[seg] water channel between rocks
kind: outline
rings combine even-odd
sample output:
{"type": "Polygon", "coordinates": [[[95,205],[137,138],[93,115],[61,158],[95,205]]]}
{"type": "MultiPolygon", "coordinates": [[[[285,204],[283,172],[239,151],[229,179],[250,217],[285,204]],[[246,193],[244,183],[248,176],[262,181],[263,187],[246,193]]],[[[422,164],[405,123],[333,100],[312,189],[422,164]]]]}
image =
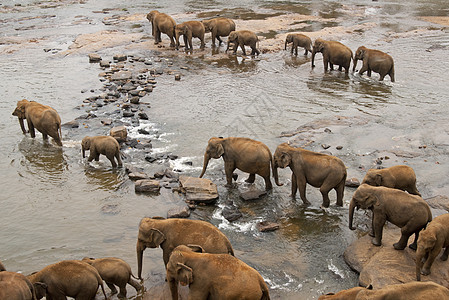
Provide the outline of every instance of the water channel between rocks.
{"type": "MultiPolygon", "coordinates": [[[[205,147],[211,136],[246,136],[263,142],[274,152],[278,144],[288,141],[314,151],[324,151],[322,145],[331,146],[326,150],[342,159],[347,167],[348,177],[362,178],[368,168],[406,164],[412,166],[417,174],[419,189],[424,198],[448,194],[448,118],[446,100],[449,90],[445,73],[449,66],[447,55],[449,42],[446,1],[372,2],[351,1],[344,5],[336,1],[283,2],[235,1],[206,3],[202,1],[133,2],[131,8],[119,1],[7,1],[0,6],[3,26],[0,30],[0,88],[3,95],[0,112],[2,183],[0,230],[0,259],[7,268],[27,274],[59,260],[114,256],[125,259],[136,273],[135,245],[139,220],[145,216],[166,216],[169,209],[186,205],[170,189],[162,188],[160,195],[137,194],[124,169],[113,170],[103,156],[98,163],[86,164],[81,155],[80,140],[87,135],[108,134],[112,126],[126,124],[131,138],[152,143],[152,150],[124,147],[125,165],[143,168],[149,175],[169,167],[189,176],[199,176],[205,147]],[[199,42],[194,40],[193,54],[170,49],[165,35],[161,49],[154,45],[150,26],[144,15],[154,8],[172,14],[177,22],[221,15],[236,19],[237,26],[257,31],[263,54],[256,58],[224,54],[225,46],[212,50],[208,33],[205,51],[198,50],[199,42]],[[310,68],[310,56],[292,56],[282,48],[285,35],[293,31],[304,32],[313,38],[337,39],[354,50],[363,45],[389,53],[395,60],[396,82],[378,82],[376,73],[370,78],[351,73],[347,76],[337,71],[324,73],[321,57],[318,53],[315,70],[310,68]],[[85,99],[100,96],[106,83],[99,74],[105,71],[97,63],[88,63],[88,54],[94,52],[110,62],[117,53],[129,55],[122,68],[143,74],[156,82],[153,90],[140,99],[139,109],[150,119],[124,118],[118,101],[105,104],[100,100],[83,103],[85,99]],[[50,105],[58,111],[64,124],[90,112],[98,117],[91,119],[79,119],[79,128],[63,128],[63,149],[43,142],[39,132],[34,140],[21,134],[17,119],[10,114],[22,97],[50,105]],[[172,154],[178,159],[149,162],[144,157],[172,154]],[[175,81],[174,74],[180,73],[181,81],[175,81]],[[153,69],[164,74],[149,74],[153,69]]],[[[335,191],[330,193],[331,207],[320,209],[321,193],[308,185],[307,194],[312,206],[303,207],[298,197],[294,202],[290,197],[290,170],[279,170],[282,185],[256,201],[242,201],[240,193],[265,187],[260,176],[254,185],[244,184],[246,174],[239,172],[236,188],[226,189],[222,160],[212,160],[205,176],[218,185],[219,199],[216,204],[196,207],[189,218],[210,221],[228,236],[238,257],[259,271],[268,283],[272,299],[315,299],[322,293],[357,286],[357,275],[343,261],[343,252],[348,245],[367,232],[368,214],[357,212],[358,231],[348,230],[348,204],[355,189],[346,187],[343,207],[335,207],[335,191]],[[232,203],[244,215],[233,223],[222,217],[222,209],[232,203]],[[255,226],[260,221],[276,221],[281,227],[278,231],[262,233],[255,226]]],[[[165,283],[161,249],[147,249],[143,254],[146,289],[165,283]]],[[[127,289],[132,299],[136,291],[127,289]]]]}

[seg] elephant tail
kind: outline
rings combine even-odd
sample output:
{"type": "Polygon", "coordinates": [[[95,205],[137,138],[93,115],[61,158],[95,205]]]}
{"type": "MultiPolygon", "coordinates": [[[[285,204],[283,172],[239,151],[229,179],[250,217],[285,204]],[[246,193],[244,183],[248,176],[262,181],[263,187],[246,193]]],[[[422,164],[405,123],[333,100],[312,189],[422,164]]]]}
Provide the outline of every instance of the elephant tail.
{"type": "Polygon", "coordinates": [[[262,291],[262,295],[261,300],[270,300],[269,292],[267,287],[262,277],[262,282],[260,283],[262,291]]]}

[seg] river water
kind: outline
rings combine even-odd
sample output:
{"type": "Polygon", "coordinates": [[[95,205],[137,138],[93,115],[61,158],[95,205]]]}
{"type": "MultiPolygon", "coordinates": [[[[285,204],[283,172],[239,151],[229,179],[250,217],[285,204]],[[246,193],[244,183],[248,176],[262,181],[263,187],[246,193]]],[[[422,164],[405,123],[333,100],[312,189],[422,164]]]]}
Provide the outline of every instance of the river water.
{"type": "MultiPolygon", "coordinates": [[[[253,20],[263,24],[257,35],[266,37],[259,44],[270,50],[256,59],[225,55],[223,45],[217,53],[209,48],[192,54],[161,48],[128,47],[125,42],[99,48],[98,52],[105,57],[123,53],[152,59],[155,65],[170,62],[170,67],[182,73],[181,82],[166,74],[158,76],[155,90],[144,98],[152,107],[145,110],[151,121],[141,122],[141,127],[150,130],[154,152],[171,152],[179,156],[178,160],[150,165],[139,151],[127,149],[125,164],[141,167],[150,173],[169,166],[191,176],[198,176],[202,166],[202,157],[208,139],[213,136],[246,136],[265,142],[273,152],[278,144],[289,140],[308,149],[322,151],[321,143],[331,146],[328,151],[342,159],[348,168],[348,176],[362,179],[366,170],[381,162],[383,166],[407,164],[414,168],[418,178],[418,187],[424,198],[448,193],[449,173],[447,167],[449,150],[447,100],[449,89],[447,78],[449,36],[447,26],[448,7],[446,1],[346,1],[344,5],[339,1],[136,1],[131,4],[121,1],[5,1],[0,5],[0,87],[1,177],[0,259],[8,269],[28,274],[60,260],[113,256],[123,258],[136,270],[135,245],[139,220],[145,216],[166,216],[168,209],[183,205],[168,189],[162,189],[160,196],[137,194],[123,169],[111,170],[108,160],[88,165],[82,159],[79,142],[85,135],[107,134],[110,127],[86,124],[77,129],[63,128],[63,149],[42,141],[40,132],[34,140],[22,134],[16,118],[11,115],[18,100],[25,98],[50,105],[58,111],[64,124],[85,113],[84,98],[100,93],[99,65],[88,63],[87,52],[71,52],[69,47],[79,35],[113,29],[126,35],[136,34],[152,45],[151,28],[143,15],[154,8],[174,15],[177,22],[217,15],[229,16],[250,27],[253,20]],[[350,73],[348,77],[338,71],[324,73],[320,54],[317,54],[316,68],[311,71],[310,56],[292,57],[289,51],[275,51],[270,43],[292,29],[283,27],[273,32],[274,21],[263,23],[268,17],[282,17],[290,12],[317,18],[303,22],[301,30],[315,37],[336,38],[354,51],[361,45],[386,51],[395,59],[396,83],[391,83],[388,77],[381,84],[376,73],[370,78],[350,73]]],[[[199,206],[190,218],[207,220],[220,228],[229,238],[238,257],[258,270],[268,282],[272,299],[315,299],[321,293],[357,286],[357,276],[343,261],[343,250],[367,229],[359,220],[359,230],[352,232],[347,227],[347,206],[354,190],[346,188],[343,208],[335,206],[335,192],[330,192],[331,208],[320,210],[321,196],[318,190],[308,186],[308,196],[313,206],[305,207],[290,198],[290,170],[280,170],[281,181],[285,183],[257,201],[243,202],[238,195],[241,191],[264,188],[262,178],[257,178],[255,186],[243,183],[244,174],[239,173],[237,188],[226,190],[222,160],[212,161],[206,175],[218,185],[220,199],[215,205],[199,206]],[[230,224],[221,215],[222,208],[232,202],[244,216],[230,224]],[[255,224],[265,220],[280,223],[280,231],[259,233],[255,224]]],[[[147,289],[165,282],[160,249],[147,249],[144,255],[145,285],[147,289]]],[[[134,126],[129,126],[131,137],[143,138],[134,126]]],[[[367,220],[366,216],[360,211],[356,219],[367,220]]]]}

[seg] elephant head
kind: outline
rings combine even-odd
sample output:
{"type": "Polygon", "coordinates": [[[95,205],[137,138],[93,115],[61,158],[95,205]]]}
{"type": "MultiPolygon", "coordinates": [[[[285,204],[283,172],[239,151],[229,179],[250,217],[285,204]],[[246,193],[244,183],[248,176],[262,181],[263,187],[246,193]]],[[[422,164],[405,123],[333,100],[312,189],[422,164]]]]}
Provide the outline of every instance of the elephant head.
{"type": "Polygon", "coordinates": [[[323,52],[324,49],[326,44],[326,41],[319,38],[317,39],[316,39],[313,45],[312,54],[312,68],[314,68],[315,67],[314,62],[315,54],[318,52],[323,52]]]}
{"type": "Polygon", "coordinates": [[[421,281],[421,270],[423,266],[423,261],[428,255],[435,246],[436,242],[437,242],[437,238],[434,232],[432,232],[428,228],[420,232],[417,243],[416,258],[416,275],[417,281],[421,281]]]}
{"type": "Polygon", "coordinates": [[[274,164],[276,168],[280,167],[281,168],[285,168],[289,166],[291,162],[292,158],[290,152],[290,150],[291,146],[286,143],[283,143],[278,146],[273,156],[274,160],[274,164]]]}
{"type": "Polygon", "coordinates": [[[209,140],[204,157],[203,167],[201,175],[198,177],[202,178],[202,177],[206,171],[209,161],[211,158],[218,159],[225,153],[224,148],[222,144],[222,143],[224,139],[222,138],[218,138],[214,137],[209,140]]]}
{"type": "Polygon", "coordinates": [[[369,209],[376,205],[380,205],[379,199],[377,197],[376,193],[373,193],[372,189],[373,188],[366,184],[361,184],[354,194],[351,200],[349,208],[349,227],[351,230],[355,230],[355,227],[353,227],[353,217],[355,208],[369,209]]]}
{"type": "Polygon", "coordinates": [[[288,49],[287,48],[287,44],[293,42],[293,36],[292,34],[288,34],[286,37],[285,43],[285,47],[284,50],[288,49]]]}
{"type": "Polygon", "coordinates": [[[235,31],[231,31],[228,37],[227,44],[226,52],[230,48],[230,44],[232,44],[238,42],[238,33],[235,31]]]}
{"type": "Polygon", "coordinates": [[[86,150],[90,150],[91,144],[91,142],[92,138],[88,136],[84,137],[81,143],[82,149],[82,153],[84,159],[85,157],[85,152],[86,150]]]}
{"type": "Polygon", "coordinates": [[[202,20],[201,22],[203,25],[205,29],[205,33],[211,32],[211,28],[212,30],[211,26],[212,20],[202,20]]]}
{"type": "Polygon", "coordinates": [[[164,220],[164,218],[158,217],[154,217],[152,218],[146,218],[142,219],[140,223],[136,248],[138,264],[138,278],[142,279],[141,277],[142,267],[143,251],[147,248],[156,248],[160,246],[166,239],[165,234],[156,228],[157,220],[164,220]]]}
{"type": "Polygon", "coordinates": [[[154,11],[150,11],[147,15],[146,18],[147,18],[149,22],[153,22],[154,18],[159,12],[156,10],[152,10],[154,11]]]}
{"type": "Polygon", "coordinates": [[[382,174],[376,170],[370,169],[365,176],[362,182],[362,184],[364,183],[373,186],[381,186],[383,178],[382,179],[382,174]]]}
{"type": "Polygon", "coordinates": [[[24,119],[26,119],[26,115],[25,114],[26,110],[26,106],[30,103],[28,100],[24,99],[20,101],[18,101],[17,106],[13,112],[12,115],[18,117],[20,126],[24,134],[26,133],[26,130],[24,126],[24,119]]]}
{"type": "MultiPolygon", "coordinates": [[[[176,40],[176,49],[179,49],[179,45],[180,45],[179,41],[179,37],[182,35],[186,35],[188,32],[188,26],[182,23],[180,24],[179,24],[174,27],[174,31],[176,40]]],[[[187,45],[184,46],[187,48],[187,45]]]]}
{"type": "Polygon", "coordinates": [[[357,64],[358,59],[359,60],[363,60],[366,52],[367,48],[363,46],[362,46],[358,48],[355,54],[354,59],[353,70],[354,72],[357,64]]]}

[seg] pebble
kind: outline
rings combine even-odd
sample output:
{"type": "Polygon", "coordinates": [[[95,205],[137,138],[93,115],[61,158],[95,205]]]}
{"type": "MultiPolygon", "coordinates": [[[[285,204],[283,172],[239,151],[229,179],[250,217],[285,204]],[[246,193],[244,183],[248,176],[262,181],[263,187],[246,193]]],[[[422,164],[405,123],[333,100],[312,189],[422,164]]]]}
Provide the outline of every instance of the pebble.
{"type": "Polygon", "coordinates": [[[327,149],[331,147],[331,146],[327,144],[323,144],[321,145],[323,149],[327,149]]]}
{"type": "Polygon", "coordinates": [[[126,61],[127,59],[127,55],[121,54],[117,54],[113,56],[113,59],[120,62],[122,61],[126,61]]]}
{"type": "Polygon", "coordinates": [[[102,60],[101,56],[100,55],[95,53],[92,53],[88,55],[89,59],[89,62],[92,63],[98,62],[102,60]]]}
{"type": "Polygon", "coordinates": [[[336,149],[339,150],[343,149],[343,146],[337,146],[336,149]]]}
{"type": "Polygon", "coordinates": [[[139,112],[138,115],[139,119],[146,120],[148,120],[149,119],[147,114],[143,112],[139,112]]]}
{"type": "Polygon", "coordinates": [[[177,81],[181,80],[181,74],[175,74],[175,80],[177,81]]]}

